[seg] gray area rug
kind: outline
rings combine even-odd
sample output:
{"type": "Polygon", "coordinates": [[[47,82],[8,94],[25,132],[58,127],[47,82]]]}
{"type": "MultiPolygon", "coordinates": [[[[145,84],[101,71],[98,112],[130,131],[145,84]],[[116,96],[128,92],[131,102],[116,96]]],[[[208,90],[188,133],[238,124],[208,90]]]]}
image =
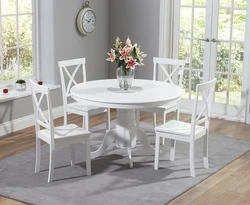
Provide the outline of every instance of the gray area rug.
{"type": "MultiPolygon", "coordinates": [[[[209,159],[210,169],[204,169],[202,159],[202,140],[198,140],[196,144],[196,178],[191,178],[189,174],[188,144],[179,142],[177,144],[176,160],[173,162],[169,161],[169,149],[168,144],[163,148],[165,155],[160,158],[160,169],[157,171],[153,169],[154,155],[145,155],[139,143],[132,151],[134,164],[134,168],[130,169],[128,165],[128,160],[126,150],[113,148],[109,150],[102,156],[92,160],[92,176],[86,176],[83,145],[79,144],[76,149],[76,160],[78,164],[74,168],[70,166],[69,148],[60,148],[56,150],[54,181],[49,184],[47,183],[48,171],[49,147],[46,145],[42,146],[41,173],[34,173],[35,157],[35,150],[28,151],[18,155],[0,161],[0,195],[37,205],[50,205],[55,204],[66,205],[101,205],[154,204],[163,205],[203,180],[246,152],[250,150],[250,141],[236,139],[231,137],[210,135],[209,144],[209,159]]],[[[97,148],[101,141],[104,135],[104,124],[91,129],[92,133],[92,141],[93,149],[97,148]]],[[[149,129],[153,125],[142,124],[149,136],[150,143],[154,144],[154,135],[153,131],[149,129]]]]}

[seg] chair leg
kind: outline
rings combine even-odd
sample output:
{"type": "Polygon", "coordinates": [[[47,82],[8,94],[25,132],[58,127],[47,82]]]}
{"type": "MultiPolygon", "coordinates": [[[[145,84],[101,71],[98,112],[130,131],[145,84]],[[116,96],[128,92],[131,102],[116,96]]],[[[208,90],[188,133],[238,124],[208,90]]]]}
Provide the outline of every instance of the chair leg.
{"type": "Polygon", "coordinates": [[[155,149],[155,158],[154,165],[154,169],[157,170],[159,169],[159,161],[160,147],[160,137],[158,133],[156,133],[155,149]]]}
{"type": "Polygon", "coordinates": [[[157,125],[157,114],[155,112],[153,115],[153,130],[157,125]]]}
{"type": "Polygon", "coordinates": [[[50,156],[49,169],[48,182],[51,182],[53,180],[54,166],[55,152],[55,147],[54,145],[50,145],[50,156]]]}
{"type": "Polygon", "coordinates": [[[75,147],[72,143],[70,146],[71,163],[71,166],[75,166],[75,147]]]}
{"type": "Polygon", "coordinates": [[[68,123],[68,117],[67,112],[64,112],[64,125],[67,125],[68,123]]]}
{"type": "Polygon", "coordinates": [[[107,108],[106,115],[106,132],[110,131],[110,108],[107,108]]]}
{"type": "Polygon", "coordinates": [[[41,154],[41,141],[37,136],[36,138],[36,158],[35,169],[35,173],[36,173],[40,172],[40,168],[41,154]]]}
{"type": "Polygon", "coordinates": [[[203,154],[204,168],[209,168],[208,157],[208,134],[206,134],[203,139],[203,154]]]}
{"type": "Polygon", "coordinates": [[[136,111],[136,126],[137,128],[140,127],[140,111],[138,108],[136,111]]]}
{"type": "Polygon", "coordinates": [[[195,160],[194,156],[195,152],[194,154],[195,149],[195,145],[194,141],[191,141],[190,144],[190,150],[189,148],[190,155],[189,153],[190,157],[189,155],[190,159],[190,173],[191,177],[195,177],[195,164],[194,160],[195,160]]]}
{"type": "Polygon", "coordinates": [[[90,150],[90,138],[88,137],[85,141],[85,149],[86,163],[87,175],[90,176],[91,174],[91,165],[90,150]]]}
{"type": "Polygon", "coordinates": [[[133,168],[133,164],[132,155],[131,148],[129,147],[127,147],[128,156],[129,160],[129,167],[132,168],[133,168]]]}
{"type": "Polygon", "coordinates": [[[176,112],[176,120],[179,121],[179,117],[180,113],[179,115],[179,109],[177,109],[176,112]]]}
{"type": "MultiPolygon", "coordinates": [[[[162,124],[165,124],[166,122],[166,115],[163,111],[162,116],[162,124]]],[[[165,143],[165,138],[163,136],[162,141],[162,145],[166,144],[165,143]]]]}
{"type": "Polygon", "coordinates": [[[84,129],[88,131],[89,131],[89,119],[90,121],[89,115],[85,115],[84,118],[84,129]]]}
{"type": "Polygon", "coordinates": [[[176,140],[172,139],[171,139],[170,154],[170,161],[174,161],[175,159],[175,154],[176,144],[176,140]]]}

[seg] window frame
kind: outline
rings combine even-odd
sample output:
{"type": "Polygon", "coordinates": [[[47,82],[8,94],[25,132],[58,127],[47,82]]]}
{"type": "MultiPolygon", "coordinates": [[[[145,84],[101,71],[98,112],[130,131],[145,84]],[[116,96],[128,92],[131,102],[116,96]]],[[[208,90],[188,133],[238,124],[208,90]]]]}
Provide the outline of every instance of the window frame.
{"type": "MultiPolygon", "coordinates": [[[[3,69],[4,71],[2,59],[0,65],[0,87],[5,87],[8,85],[13,85],[16,81],[16,80],[21,78],[22,79],[26,80],[26,81],[30,79],[34,80],[39,79],[39,66],[38,51],[39,53],[38,44],[39,40],[38,31],[39,27],[38,20],[38,0],[30,0],[32,5],[31,10],[31,12],[25,13],[18,13],[18,1],[20,0],[16,0],[16,13],[14,14],[4,14],[3,16],[0,10],[0,19],[1,23],[3,17],[11,16],[15,16],[17,20],[16,23],[16,34],[17,42],[15,47],[12,47],[12,49],[16,49],[18,52],[17,51],[18,67],[18,77],[14,79],[6,80],[3,79],[3,69]],[[19,17],[23,15],[31,15],[32,21],[32,44],[26,45],[21,45],[19,41],[19,17]],[[28,47],[29,45],[32,49],[32,62],[33,72],[31,76],[25,77],[21,77],[19,76],[20,70],[20,62],[19,64],[20,58],[20,51],[19,49],[23,47],[28,47]]],[[[7,49],[2,47],[2,26],[0,26],[0,60],[2,57],[2,51],[7,49]]],[[[1,3],[0,1],[0,5],[1,7],[1,3]]]]}

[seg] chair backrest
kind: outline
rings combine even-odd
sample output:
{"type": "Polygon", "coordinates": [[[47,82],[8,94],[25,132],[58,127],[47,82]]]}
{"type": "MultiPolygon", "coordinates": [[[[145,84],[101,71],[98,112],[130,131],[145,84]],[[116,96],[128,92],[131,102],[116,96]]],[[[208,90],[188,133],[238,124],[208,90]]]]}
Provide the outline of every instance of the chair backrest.
{"type": "Polygon", "coordinates": [[[36,135],[38,135],[38,131],[40,130],[40,126],[41,126],[49,130],[50,131],[51,141],[52,142],[54,142],[54,125],[52,111],[52,107],[49,88],[43,85],[40,85],[31,80],[30,81],[31,89],[32,93],[33,107],[34,109],[35,119],[36,135]],[[46,102],[42,104],[46,107],[44,107],[45,111],[47,108],[48,113],[46,116],[41,108],[41,106],[43,101],[45,101],[46,102]],[[40,95],[36,95],[39,93],[40,93],[40,95]]]}
{"type": "Polygon", "coordinates": [[[164,82],[168,82],[172,84],[178,85],[178,86],[182,87],[183,71],[184,73],[185,60],[174,59],[162,58],[158,58],[154,57],[153,60],[154,63],[153,80],[157,80],[157,68],[161,69],[166,78],[167,79],[163,79],[164,82]]]}
{"type": "Polygon", "coordinates": [[[195,101],[192,113],[191,126],[191,136],[194,136],[195,130],[195,126],[198,125],[203,124],[204,122],[205,129],[208,130],[209,128],[210,117],[211,109],[214,97],[215,87],[216,82],[216,78],[215,78],[212,80],[201,84],[197,84],[196,87],[196,92],[195,101]],[[200,93],[202,95],[202,99],[203,100],[199,101],[199,97],[200,93]],[[203,104],[202,105],[199,109],[200,111],[198,112],[199,103],[203,104]]]}
{"type": "Polygon", "coordinates": [[[83,78],[83,82],[85,82],[87,81],[86,76],[86,70],[85,65],[86,61],[85,58],[78,58],[80,59],[76,59],[61,61],[59,61],[58,64],[60,71],[61,82],[63,99],[63,104],[66,105],[67,105],[68,101],[68,98],[71,97],[70,90],[74,85],[78,84],[75,79],[77,73],[81,72],[82,71],[83,78]]]}

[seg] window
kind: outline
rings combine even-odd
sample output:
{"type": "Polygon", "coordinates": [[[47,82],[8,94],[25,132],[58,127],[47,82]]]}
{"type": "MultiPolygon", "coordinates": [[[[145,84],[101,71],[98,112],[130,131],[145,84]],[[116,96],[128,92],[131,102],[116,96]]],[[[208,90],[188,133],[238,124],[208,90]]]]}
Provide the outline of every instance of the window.
{"type": "Polygon", "coordinates": [[[35,0],[0,0],[0,17],[1,15],[0,24],[0,82],[5,82],[11,80],[22,79],[26,79],[35,76],[35,53],[36,49],[35,44],[35,17],[34,13],[35,9],[34,4],[35,0]]]}

